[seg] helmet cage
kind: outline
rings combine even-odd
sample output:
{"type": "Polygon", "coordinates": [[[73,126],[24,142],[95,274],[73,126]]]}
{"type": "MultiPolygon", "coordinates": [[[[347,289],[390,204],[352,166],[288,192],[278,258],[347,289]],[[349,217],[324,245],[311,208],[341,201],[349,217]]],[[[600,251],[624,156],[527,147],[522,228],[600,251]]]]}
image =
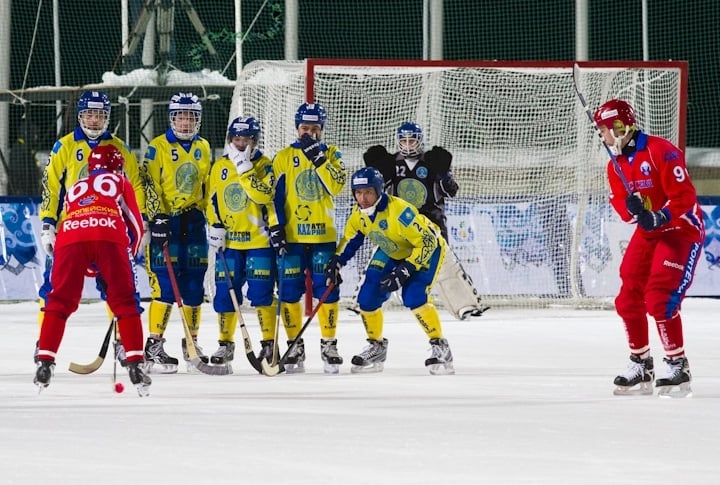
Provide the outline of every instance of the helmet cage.
{"type": "Polygon", "coordinates": [[[78,114],[78,123],[82,130],[89,139],[94,140],[103,135],[107,130],[109,125],[111,108],[111,104],[106,94],[101,91],[84,91],[78,100],[77,108],[78,114]],[[91,116],[97,117],[100,121],[100,124],[92,123],[96,126],[89,126],[87,118],[91,116]]]}
{"type": "Polygon", "coordinates": [[[197,96],[191,93],[178,93],[172,97],[168,108],[170,127],[174,134],[179,140],[188,141],[193,139],[199,132],[201,124],[202,112],[202,106],[197,96]],[[177,116],[181,114],[186,115],[191,115],[192,122],[189,129],[179,125],[186,122],[184,120],[180,121],[177,116]]]}
{"type": "Polygon", "coordinates": [[[409,122],[400,126],[396,132],[397,144],[398,149],[403,156],[410,157],[417,157],[424,152],[424,134],[422,128],[417,123],[409,122]]]}

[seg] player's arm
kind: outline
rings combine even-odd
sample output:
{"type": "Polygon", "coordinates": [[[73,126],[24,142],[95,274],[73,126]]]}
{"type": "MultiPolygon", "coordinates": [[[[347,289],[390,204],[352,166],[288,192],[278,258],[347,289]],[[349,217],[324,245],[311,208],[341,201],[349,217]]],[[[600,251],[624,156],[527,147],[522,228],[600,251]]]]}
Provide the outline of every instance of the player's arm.
{"type": "Polygon", "coordinates": [[[387,151],[385,147],[381,145],[375,145],[368,148],[366,152],[363,154],[364,166],[376,168],[383,176],[386,186],[392,183],[396,174],[395,163],[395,157],[387,151]]]}
{"type": "Polygon", "coordinates": [[[347,178],[347,172],[342,159],[342,155],[337,146],[327,146],[325,152],[326,161],[320,165],[316,165],[316,172],[319,178],[329,195],[334,196],[338,195],[345,186],[347,178]]]}
{"type": "Polygon", "coordinates": [[[67,150],[60,141],[57,141],[53,147],[49,157],[49,161],[46,167],[43,175],[42,194],[42,200],[39,214],[40,220],[44,223],[56,224],[62,209],[61,190],[65,173],[65,164],[64,160],[67,150]]]}
{"type": "Polygon", "coordinates": [[[166,205],[163,196],[163,190],[161,182],[162,172],[162,160],[163,154],[155,145],[149,144],[144,155],[142,173],[145,192],[145,200],[147,216],[149,220],[153,220],[156,214],[169,214],[169,209],[166,205]]]}
{"type": "Polygon", "coordinates": [[[656,210],[662,209],[667,211],[668,219],[670,220],[678,218],[692,210],[697,203],[697,195],[696,190],[692,183],[687,170],[684,154],[680,150],[663,140],[660,146],[662,150],[661,160],[668,160],[660,166],[660,175],[662,187],[666,195],[668,200],[663,208],[652,208],[656,210]]]}
{"type": "Polygon", "coordinates": [[[406,240],[412,247],[410,256],[406,258],[406,261],[413,265],[416,270],[427,268],[434,252],[438,245],[439,235],[431,229],[431,222],[426,218],[418,214],[413,209],[407,208],[397,220],[397,229],[402,238],[406,240]],[[414,217],[410,217],[410,213],[414,213],[414,217]]]}
{"type": "Polygon", "coordinates": [[[351,259],[352,259],[365,240],[365,235],[360,229],[360,218],[358,210],[354,209],[347,221],[345,227],[343,236],[338,244],[336,251],[336,254],[341,265],[345,265],[351,259]]]}
{"type": "Polygon", "coordinates": [[[608,163],[607,168],[607,177],[610,189],[609,200],[610,204],[623,221],[628,222],[633,222],[634,215],[629,212],[625,202],[628,194],[624,184],[616,172],[613,163],[608,163]]]}
{"type": "Polygon", "coordinates": [[[249,199],[259,205],[264,205],[269,204],[273,201],[274,193],[272,185],[272,173],[266,171],[263,164],[258,170],[252,169],[238,176],[240,184],[246,193],[249,199]]]}
{"type": "Polygon", "coordinates": [[[435,175],[436,181],[441,194],[445,197],[454,197],[460,188],[454,178],[451,168],[452,158],[452,154],[448,151],[441,147],[437,146],[423,154],[424,159],[435,175]]]}
{"type": "Polygon", "coordinates": [[[142,238],[144,233],[142,216],[136,199],[135,190],[130,180],[122,175],[121,181],[122,191],[121,205],[122,215],[126,225],[129,238],[130,237],[132,254],[137,255],[141,248],[142,238]]]}

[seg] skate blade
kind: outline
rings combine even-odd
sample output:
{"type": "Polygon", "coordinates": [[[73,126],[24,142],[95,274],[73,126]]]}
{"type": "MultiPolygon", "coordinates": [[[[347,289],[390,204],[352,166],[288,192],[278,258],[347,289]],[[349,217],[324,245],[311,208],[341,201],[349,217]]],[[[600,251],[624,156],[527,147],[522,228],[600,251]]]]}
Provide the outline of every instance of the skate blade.
{"type": "Polygon", "coordinates": [[[155,373],[153,374],[173,374],[178,372],[178,364],[163,364],[151,362],[146,362],[144,368],[144,372],[147,374],[155,373]]]}
{"type": "Polygon", "coordinates": [[[289,374],[296,374],[305,373],[304,363],[290,364],[285,363],[287,364],[284,364],[285,372],[289,374]]]}
{"type": "Polygon", "coordinates": [[[689,383],[683,383],[676,386],[663,386],[658,388],[658,397],[663,398],[688,398],[692,397],[692,390],[689,383]]]}
{"type": "Polygon", "coordinates": [[[384,370],[384,362],[377,362],[367,365],[363,366],[353,365],[351,368],[351,373],[378,373],[384,370]]]}
{"type": "Polygon", "coordinates": [[[437,364],[432,364],[427,366],[428,370],[431,375],[454,375],[455,373],[454,367],[452,363],[447,363],[443,364],[439,363],[437,364]]]}
{"type": "Polygon", "coordinates": [[[654,392],[651,381],[646,383],[641,383],[637,385],[630,387],[617,386],[612,393],[617,396],[628,396],[653,395],[654,392]]]}
{"type": "Polygon", "coordinates": [[[38,388],[38,394],[39,394],[45,389],[49,386],[49,383],[45,383],[35,382],[34,383],[38,388]]]}
{"type": "Polygon", "coordinates": [[[149,390],[149,385],[141,383],[135,385],[139,397],[147,397],[150,395],[149,390]]]}
{"type": "Polygon", "coordinates": [[[339,374],[339,372],[340,364],[332,364],[325,362],[324,363],[324,369],[323,369],[325,374],[339,374]]]}

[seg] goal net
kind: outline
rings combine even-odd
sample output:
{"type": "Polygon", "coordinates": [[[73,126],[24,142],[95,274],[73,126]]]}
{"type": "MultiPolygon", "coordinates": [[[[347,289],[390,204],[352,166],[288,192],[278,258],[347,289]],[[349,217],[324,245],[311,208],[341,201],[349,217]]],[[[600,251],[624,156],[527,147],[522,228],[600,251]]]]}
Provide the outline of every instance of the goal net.
{"type": "MultiPolygon", "coordinates": [[[[447,201],[449,243],[486,304],[493,306],[537,307],[558,304],[579,307],[601,307],[611,305],[620,283],[616,271],[631,229],[617,218],[607,202],[608,189],[605,174],[607,155],[574,92],[572,62],[494,62],[388,61],[310,59],[304,62],[260,61],[249,64],[238,79],[230,117],[252,114],[262,122],[264,150],[271,156],[295,139],[294,112],[305,99],[323,103],[329,116],[324,135],[326,142],[340,146],[349,174],[363,166],[362,153],[371,145],[380,144],[395,152],[395,131],[404,121],[417,121],[424,129],[426,149],[441,145],[453,154],[453,172],[461,189],[456,197],[447,201]]],[[[580,64],[579,88],[593,109],[610,98],[626,99],[635,107],[639,125],[649,133],[667,138],[684,149],[685,108],[687,97],[687,64],[683,62],[585,62],[580,64]]],[[[342,299],[350,301],[372,248],[364,248],[343,271],[342,299]]],[[[337,227],[342,228],[353,201],[348,186],[337,199],[337,227]]]]}

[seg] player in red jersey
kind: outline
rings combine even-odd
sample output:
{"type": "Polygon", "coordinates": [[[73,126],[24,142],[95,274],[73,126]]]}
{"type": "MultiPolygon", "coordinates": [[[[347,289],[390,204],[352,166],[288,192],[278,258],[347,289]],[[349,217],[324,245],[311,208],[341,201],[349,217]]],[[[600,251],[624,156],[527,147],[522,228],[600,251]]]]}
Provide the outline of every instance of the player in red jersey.
{"type": "Polygon", "coordinates": [[[606,168],[611,191],[610,202],[623,221],[637,225],[620,264],[621,287],[615,301],[616,311],[623,320],[630,350],[630,364],[627,371],[615,378],[616,394],[644,393],[652,394],[654,368],[649,345],[648,314],[653,317],[664,349],[667,374],[655,382],[660,395],[690,395],[691,376],[685,352],[681,315],[681,304],[690,285],[699,260],[704,236],[704,223],[696,192],[687,170],[683,152],[667,140],[644,132],[638,128],[633,107],[625,101],[613,99],[600,106],[594,116],[604,141],[614,156],[606,168]]]}
{"type": "Polygon", "coordinates": [[[116,317],[120,335],[126,350],[129,377],[141,396],[146,395],[151,381],[143,372],[139,366],[144,360],[142,323],[136,293],[133,259],[141,246],[143,231],[142,218],[131,183],[122,173],[124,160],[121,153],[112,145],[99,145],[93,149],[88,160],[89,176],[79,180],[68,189],[64,200],[66,216],[59,225],[54,250],[54,261],[50,277],[52,289],[47,298],[39,342],[39,363],[34,381],[41,389],[48,386],[54,370],[56,354],[62,339],[67,319],[78,308],[84,284],[84,278],[88,270],[101,272],[107,284],[107,303],[116,317]]]}

